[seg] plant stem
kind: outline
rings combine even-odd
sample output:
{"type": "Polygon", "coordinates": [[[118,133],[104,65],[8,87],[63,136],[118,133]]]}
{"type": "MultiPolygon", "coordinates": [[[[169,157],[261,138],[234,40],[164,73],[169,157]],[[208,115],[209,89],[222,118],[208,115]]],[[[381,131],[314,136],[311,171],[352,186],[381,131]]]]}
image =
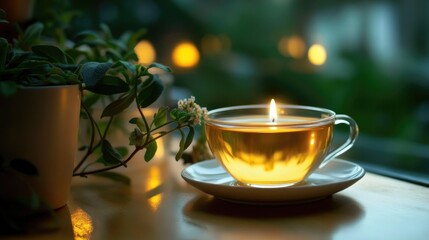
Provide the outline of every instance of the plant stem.
{"type": "MultiPolygon", "coordinates": [[[[143,113],[142,109],[141,109],[137,100],[137,97],[135,102],[138,110],[144,122],[146,129],[147,136],[145,141],[144,145],[148,144],[148,143],[150,139],[150,128],[148,123],[143,113]]],[[[137,89],[138,91],[137,83],[135,87],[135,92],[136,96],[138,96],[137,93],[138,95],[137,89]]]]}
{"type": "Polygon", "coordinates": [[[107,133],[108,133],[108,129],[109,129],[111,124],[113,120],[113,116],[110,117],[105,130],[103,135],[102,139],[106,139],[107,133]]]}
{"type": "Polygon", "coordinates": [[[134,150],[127,158],[127,159],[118,164],[99,169],[88,171],[87,172],[83,171],[78,173],[74,172],[72,176],[81,176],[83,177],[87,175],[94,174],[114,169],[122,166],[127,163],[133,158],[136,153],[143,149],[149,144],[154,141],[155,141],[160,138],[177,130],[189,126],[187,125],[177,125],[176,127],[166,132],[165,133],[153,138],[146,142],[143,146],[137,147],[134,150]]]}
{"type": "MultiPolygon", "coordinates": [[[[81,104],[81,105],[87,115],[90,120],[91,128],[91,137],[89,146],[87,151],[83,158],[80,161],[76,166],[73,171],[74,174],[83,164],[92,153],[96,147],[97,148],[99,146],[99,142],[94,148],[95,135],[95,131],[97,130],[99,134],[100,137],[102,137],[101,132],[91,114],[89,110],[82,101],[81,104]]],[[[81,99],[83,99],[83,96],[81,96],[81,99]]]]}
{"type": "Polygon", "coordinates": [[[133,158],[133,157],[138,151],[142,149],[143,148],[136,148],[129,156],[127,159],[119,164],[118,164],[104,168],[94,170],[86,172],[82,171],[84,172],[77,173],[73,173],[73,176],[82,176],[82,177],[87,175],[92,174],[98,173],[106,171],[122,166],[133,158]]]}

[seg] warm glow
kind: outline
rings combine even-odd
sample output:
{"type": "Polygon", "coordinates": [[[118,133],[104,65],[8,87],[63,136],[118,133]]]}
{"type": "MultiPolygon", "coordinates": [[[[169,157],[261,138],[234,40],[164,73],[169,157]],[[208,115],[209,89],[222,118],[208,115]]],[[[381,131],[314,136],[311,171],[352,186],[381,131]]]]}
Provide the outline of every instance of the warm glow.
{"type": "Polygon", "coordinates": [[[148,202],[153,212],[156,212],[159,206],[162,201],[162,193],[159,193],[156,188],[160,187],[161,185],[161,175],[160,170],[158,166],[152,166],[149,171],[149,173],[146,180],[146,184],[145,188],[146,192],[153,192],[154,194],[149,197],[148,202]]]}
{"type": "Polygon", "coordinates": [[[199,61],[200,57],[199,51],[198,50],[194,44],[190,42],[182,42],[184,43],[179,43],[174,49],[172,55],[172,59],[174,64],[180,67],[188,68],[189,67],[193,67],[197,65],[199,61]]]}
{"type": "Polygon", "coordinates": [[[219,54],[223,52],[228,52],[230,48],[231,43],[228,37],[223,35],[205,35],[202,39],[201,44],[202,52],[206,54],[219,54]]]}
{"type": "Polygon", "coordinates": [[[290,56],[294,58],[300,58],[304,56],[305,52],[305,44],[302,38],[298,36],[293,36],[289,38],[285,36],[281,38],[278,44],[278,48],[281,54],[285,56],[290,56]]]}
{"type": "Polygon", "coordinates": [[[142,40],[135,46],[134,50],[138,58],[140,64],[148,64],[154,62],[156,58],[156,54],[155,50],[153,46],[150,42],[146,40],[142,40]]]}
{"type": "Polygon", "coordinates": [[[315,133],[312,133],[311,136],[310,143],[310,147],[313,147],[315,143],[315,133]]]}
{"type": "Polygon", "coordinates": [[[275,99],[271,99],[269,115],[270,122],[272,123],[276,123],[277,121],[277,109],[276,104],[274,100],[275,99]]]}
{"type": "Polygon", "coordinates": [[[91,234],[93,230],[93,225],[91,217],[83,210],[79,208],[78,210],[72,212],[71,216],[71,220],[73,227],[74,235],[74,239],[77,240],[87,240],[91,238],[91,234]]]}
{"type": "Polygon", "coordinates": [[[311,46],[308,52],[308,57],[310,62],[314,65],[322,65],[326,62],[327,56],[326,50],[325,49],[322,45],[318,44],[315,44],[311,46]]]}

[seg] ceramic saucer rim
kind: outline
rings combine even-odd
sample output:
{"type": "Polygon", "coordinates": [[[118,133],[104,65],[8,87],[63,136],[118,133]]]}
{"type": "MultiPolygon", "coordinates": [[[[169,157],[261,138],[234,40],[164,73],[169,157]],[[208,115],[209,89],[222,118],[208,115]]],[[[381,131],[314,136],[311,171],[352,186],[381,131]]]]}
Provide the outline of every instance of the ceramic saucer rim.
{"type": "MultiPolygon", "coordinates": [[[[346,166],[350,169],[355,169],[348,177],[333,181],[316,185],[307,184],[275,188],[258,188],[245,186],[224,184],[218,184],[195,179],[192,175],[188,173],[190,169],[194,168],[199,165],[215,165],[220,166],[220,163],[215,159],[211,159],[191,165],[182,170],[181,176],[188,183],[200,190],[221,199],[232,201],[234,202],[264,204],[284,204],[316,201],[317,200],[326,198],[333,194],[349,187],[362,178],[365,174],[365,170],[357,164],[346,160],[338,159],[333,159],[323,168],[316,170],[315,173],[327,176],[329,175],[323,172],[330,166],[333,168],[332,164],[338,164],[346,166]]],[[[223,175],[230,176],[224,169],[225,173],[223,175]]]]}

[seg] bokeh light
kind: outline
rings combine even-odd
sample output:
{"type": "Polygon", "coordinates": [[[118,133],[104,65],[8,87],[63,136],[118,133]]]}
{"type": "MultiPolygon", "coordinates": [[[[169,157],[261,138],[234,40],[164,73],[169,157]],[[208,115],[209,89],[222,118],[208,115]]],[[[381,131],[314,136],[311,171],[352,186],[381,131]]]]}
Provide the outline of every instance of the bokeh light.
{"type": "Polygon", "coordinates": [[[197,65],[200,59],[200,54],[198,50],[195,45],[191,42],[184,42],[177,44],[172,53],[172,59],[174,64],[179,67],[188,68],[193,67],[197,65]]]}
{"type": "Polygon", "coordinates": [[[160,187],[161,183],[161,171],[159,167],[158,166],[154,166],[150,168],[149,173],[146,179],[145,191],[148,192],[154,191],[154,194],[148,197],[148,203],[153,212],[156,212],[163,199],[163,194],[156,191],[156,188],[160,187]]]}
{"type": "Polygon", "coordinates": [[[305,52],[305,43],[303,39],[301,37],[297,36],[293,36],[289,37],[285,36],[279,40],[278,47],[278,49],[281,54],[285,56],[290,56],[294,58],[300,58],[304,56],[305,52]]]}
{"type": "Polygon", "coordinates": [[[317,65],[318,66],[322,65],[326,62],[327,58],[327,54],[325,49],[322,45],[318,44],[314,44],[309,48],[308,55],[309,60],[313,65],[317,65]]]}
{"type": "Polygon", "coordinates": [[[93,223],[91,218],[88,213],[86,213],[83,209],[79,208],[77,209],[71,213],[71,220],[73,227],[74,234],[75,240],[86,240],[91,238],[91,236],[93,229],[93,223]]]}
{"type": "Polygon", "coordinates": [[[149,41],[145,40],[141,40],[135,47],[134,50],[138,58],[140,64],[148,64],[154,62],[156,58],[156,52],[154,46],[149,41]]]}

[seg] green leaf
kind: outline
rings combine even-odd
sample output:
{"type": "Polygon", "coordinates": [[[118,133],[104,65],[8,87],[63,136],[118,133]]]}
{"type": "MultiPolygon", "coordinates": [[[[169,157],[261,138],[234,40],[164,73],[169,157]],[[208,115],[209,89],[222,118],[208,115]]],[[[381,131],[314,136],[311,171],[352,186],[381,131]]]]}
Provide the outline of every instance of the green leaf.
{"type": "Polygon", "coordinates": [[[106,39],[111,40],[109,39],[113,39],[113,37],[110,29],[108,25],[102,23],[101,25],[100,23],[100,27],[102,31],[106,36],[106,39]]]}
{"type": "Polygon", "coordinates": [[[124,54],[124,59],[128,60],[129,61],[138,62],[138,58],[134,51],[128,51],[128,53],[124,54]]]}
{"type": "Polygon", "coordinates": [[[102,172],[94,174],[94,176],[96,176],[110,179],[111,180],[122,183],[126,185],[130,185],[131,181],[131,179],[127,176],[119,173],[107,171],[108,172],[102,172]]]}
{"type": "Polygon", "coordinates": [[[155,126],[158,127],[166,123],[167,121],[167,113],[168,107],[162,107],[160,108],[159,108],[157,113],[155,113],[153,121],[155,126]]]}
{"type": "Polygon", "coordinates": [[[5,38],[0,38],[0,70],[4,70],[6,66],[6,62],[10,51],[10,46],[8,42],[5,38]]]}
{"type": "Polygon", "coordinates": [[[163,70],[167,72],[172,73],[172,72],[171,68],[162,64],[158,63],[155,62],[155,63],[150,64],[148,67],[148,69],[155,67],[163,70]]]}
{"type": "Polygon", "coordinates": [[[120,60],[121,61],[116,62],[114,65],[115,68],[120,67],[124,67],[124,68],[129,70],[132,74],[133,75],[137,74],[136,73],[136,66],[129,62],[120,60]]]}
{"type": "Polygon", "coordinates": [[[10,81],[0,81],[0,96],[4,96],[7,97],[12,95],[16,93],[18,89],[16,82],[10,81]]]}
{"type": "Polygon", "coordinates": [[[117,164],[122,163],[121,157],[122,158],[121,154],[115,149],[112,146],[109,141],[104,139],[103,141],[102,139],[102,154],[105,162],[110,165],[114,165],[117,164]]]}
{"type": "MultiPolygon", "coordinates": [[[[99,158],[94,162],[99,163],[100,163],[104,165],[105,166],[110,166],[115,165],[112,161],[108,161],[104,156],[102,152],[101,151],[101,155],[99,155],[99,158]]],[[[121,158],[125,157],[128,153],[128,148],[124,147],[118,147],[114,148],[114,151],[118,153],[121,157],[121,158]]],[[[115,162],[118,163],[120,162],[115,162]]],[[[90,164],[87,166],[88,167],[90,164]]]]}
{"type": "Polygon", "coordinates": [[[71,56],[66,53],[65,54],[66,58],[66,62],[70,64],[75,64],[75,58],[71,56]]]}
{"type": "Polygon", "coordinates": [[[178,122],[187,122],[190,118],[190,114],[184,111],[177,108],[174,108],[170,113],[170,117],[174,120],[178,122]]]}
{"type": "Polygon", "coordinates": [[[95,31],[90,30],[86,30],[79,33],[79,34],[74,37],[75,43],[74,48],[77,48],[82,45],[95,46],[105,46],[107,45],[105,40],[101,38],[101,36],[95,31]]]}
{"type": "Polygon", "coordinates": [[[15,45],[19,48],[24,49],[29,49],[31,45],[32,45],[37,41],[39,40],[44,27],[42,23],[38,22],[36,22],[28,27],[24,33],[18,40],[15,45]]]}
{"type": "Polygon", "coordinates": [[[36,68],[43,68],[43,70],[47,70],[46,69],[50,63],[48,61],[44,60],[23,60],[17,67],[17,68],[26,69],[30,69],[32,70],[36,68]]]}
{"type": "Polygon", "coordinates": [[[37,45],[32,47],[33,52],[37,55],[47,58],[49,60],[54,63],[67,63],[67,58],[65,53],[59,48],[55,46],[51,45],[37,45]]]}
{"type": "Polygon", "coordinates": [[[112,65],[112,63],[108,62],[104,63],[94,62],[88,62],[83,65],[81,70],[81,74],[83,81],[87,87],[94,87],[105,75],[112,65]]]}
{"type": "Polygon", "coordinates": [[[123,157],[125,157],[128,153],[128,148],[126,147],[117,147],[115,148],[118,153],[123,157]]]}
{"type": "MultiPolygon", "coordinates": [[[[156,141],[153,141],[149,143],[146,147],[146,151],[144,155],[144,158],[146,162],[149,162],[154,156],[157,150],[157,145],[156,141]]],[[[154,138],[150,137],[152,141],[152,139],[154,138]]]]}
{"type": "Polygon", "coordinates": [[[21,173],[32,176],[38,175],[38,171],[36,167],[32,163],[27,160],[19,158],[14,158],[10,163],[10,167],[15,170],[21,173]]]}
{"type": "Polygon", "coordinates": [[[144,143],[144,136],[142,132],[141,132],[139,128],[135,128],[134,131],[131,132],[129,138],[129,145],[132,145],[137,147],[141,147],[144,143]]]}
{"type": "Polygon", "coordinates": [[[74,47],[78,47],[82,45],[87,45],[91,48],[102,47],[102,48],[106,46],[107,44],[103,39],[99,38],[95,39],[85,39],[81,41],[76,43],[74,47]]]}
{"type": "Polygon", "coordinates": [[[176,121],[178,117],[177,114],[178,116],[179,110],[180,109],[175,108],[174,109],[170,111],[170,117],[174,120],[176,121]]]}
{"type": "Polygon", "coordinates": [[[181,135],[181,139],[179,145],[179,150],[177,153],[175,157],[176,161],[180,160],[181,159],[184,152],[191,144],[192,143],[195,132],[194,128],[190,126],[189,125],[189,130],[187,135],[185,139],[185,134],[183,130],[181,129],[179,129],[179,131],[181,135]]]}
{"type": "Polygon", "coordinates": [[[141,118],[136,118],[136,117],[131,119],[130,118],[129,123],[134,124],[136,124],[138,127],[142,132],[146,132],[146,126],[144,122],[141,118]]]}
{"type": "Polygon", "coordinates": [[[185,135],[182,129],[179,129],[179,131],[181,135],[181,137],[179,145],[179,149],[175,157],[176,161],[179,161],[180,160],[183,153],[185,149],[184,147],[185,143],[185,135]]]}
{"type": "Polygon", "coordinates": [[[112,102],[104,109],[102,114],[101,117],[109,116],[113,116],[121,112],[127,108],[128,108],[130,104],[134,101],[135,97],[134,91],[132,91],[127,94],[112,102]]]}
{"type": "Polygon", "coordinates": [[[140,29],[132,33],[132,35],[125,35],[125,34],[121,37],[124,42],[125,40],[127,44],[127,48],[131,49],[135,47],[138,42],[147,31],[145,30],[147,29],[140,29]]]}
{"type": "Polygon", "coordinates": [[[8,23],[7,19],[6,21],[7,16],[6,12],[2,9],[0,7],[0,23],[8,23]]]}
{"type": "Polygon", "coordinates": [[[195,131],[193,127],[189,126],[189,130],[188,134],[186,138],[186,140],[184,144],[184,150],[185,150],[190,146],[192,142],[194,137],[195,131]]]}
{"type": "Polygon", "coordinates": [[[128,84],[124,82],[121,78],[115,76],[107,75],[106,75],[99,81],[98,81],[96,85],[92,87],[88,87],[87,89],[92,92],[100,94],[109,95],[126,92],[130,89],[129,88],[128,84]]]}
{"type": "Polygon", "coordinates": [[[137,100],[138,103],[141,108],[147,107],[157,100],[162,93],[164,89],[164,87],[161,81],[156,77],[155,77],[150,85],[144,88],[138,93],[137,100]]]}
{"type": "Polygon", "coordinates": [[[73,48],[71,49],[69,49],[65,50],[66,54],[72,58],[73,60],[71,63],[74,63],[75,58],[77,60],[85,59],[89,59],[90,58],[88,52],[86,51],[81,50],[73,48]]]}
{"type": "Polygon", "coordinates": [[[108,58],[113,60],[115,61],[119,61],[117,60],[123,59],[123,58],[120,53],[120,52],[114,49],[107,49],[105,53],[108,58]]]}
{"type": "Polygon", "coordinates": [[[62,84],[66,84],[65,80],[63,76],[58,74],[50,74],[47,80],[50,83],[56,85],[62,84]]]}
{"type": "Polygon", "coordinates": [[[78,42],[84,39],[94,39],[99,38],[99,36],[97,32],[93,30],[85,30],[80,32],[74,37],[74,41],[77,42],[78,42]]]}

